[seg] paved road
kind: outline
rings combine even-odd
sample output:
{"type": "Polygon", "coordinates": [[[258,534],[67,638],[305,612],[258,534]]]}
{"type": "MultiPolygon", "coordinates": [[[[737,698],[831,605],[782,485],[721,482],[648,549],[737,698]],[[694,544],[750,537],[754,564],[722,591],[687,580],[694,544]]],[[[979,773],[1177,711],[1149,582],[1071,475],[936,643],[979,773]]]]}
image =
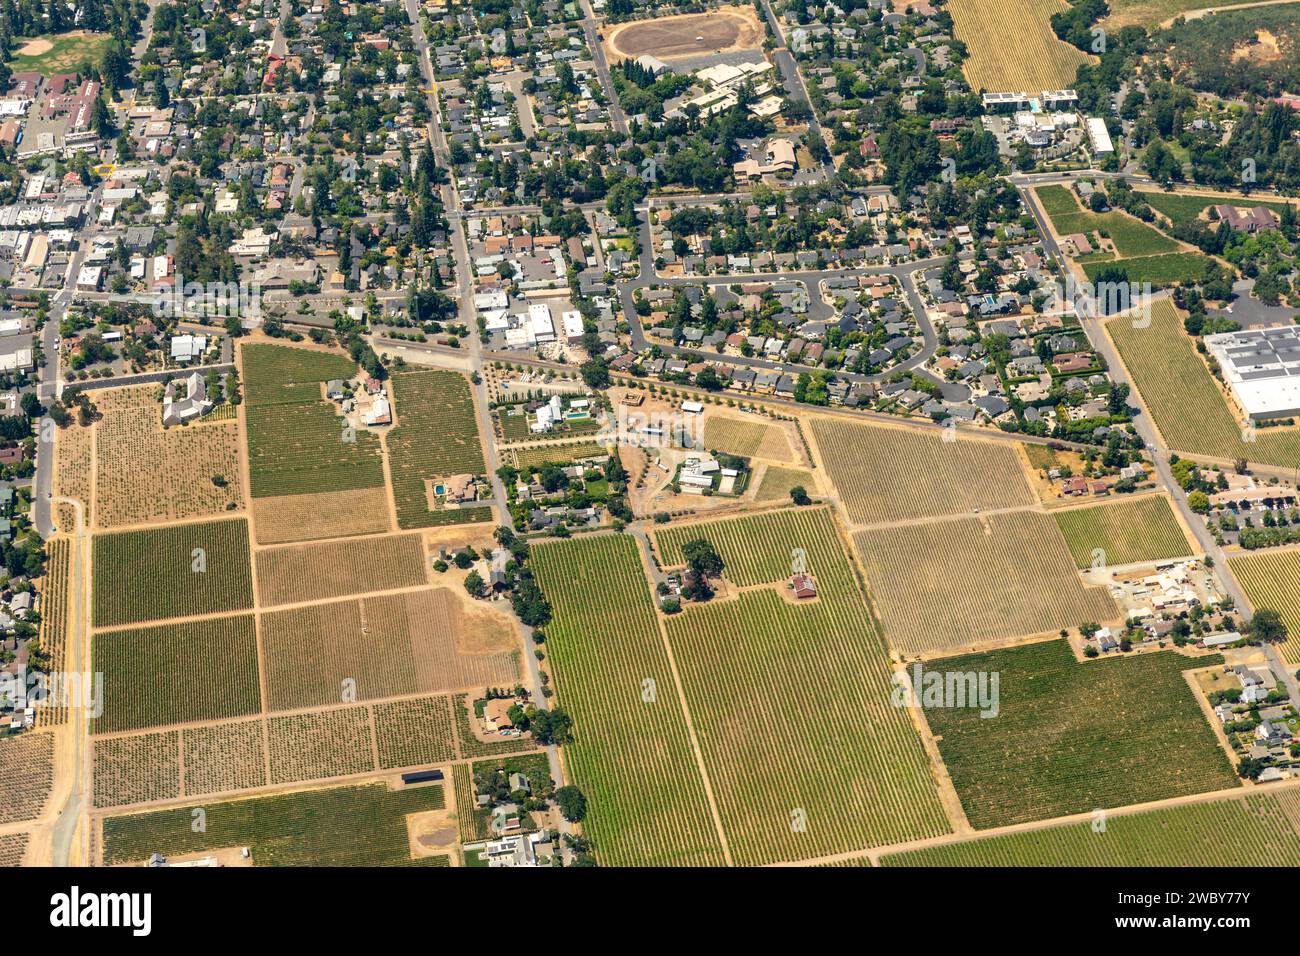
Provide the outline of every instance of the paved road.
{"type": "MultiPolygon", "coordinates": [[[[913,273],[941,266],[948,257],[937,257],[898,264],[850,269],[753,273],[691,277],[661,277],[656,273],[647,206],[639,210],[640,246],[637,277],[617,284],[617,292],[629,328],[634,351],[643,351],[651,346],[635,307],[634,290],[653,286],[724,285],[749,282],[791,280],[805,282],[817,312],[810,307],[810,317],[830,318],[834,311],[821,298],[820,285],[824,280],[865,275],[894,275],[898,280],[922,334],[922,346],[904,361],[882,372],[869,375],[840,370],[834,372],[837,378],[858,384],[880,383],[900,372],[915,372],[938,384],[944,384],[943,380],[923,367],[938,347],[938,335],[928,316],[913,277],[913,273]]],[[[697,360],[725,361],[730,364],[791,374],[823,372],[827,369],[751,356],[726,355],[715,351],[656,343],[663,352],[697,360]]]]}
{"type": "Polygon", "coordinates": [[[625,115],[619,102],[613,85],[608,63],[597,27],[597,19],[589,0],[579,0],[583,16],[583,27],[588,45],[591,51],[594,65],[600,82],[608,101],[611,123],[616,131],[626,137],[629,133],[629,126],[625,115]]]}
{"type": "MultiPolygon", "coordinates": [[[[828,144],[795,59],[789,50],[780,21],[775,14],[768,0],[759,0],[759,6],[771,29],[778,47],[773,51],[773,59],[782,75],[785,91],[791,101],[804,103],[808,110],[808,122],[809,130],[817,135],[823,143],[828,144]]],[[[822,176],[826,178],[833,178],[835,172],[833,164],[822,163],[820,167],[822,176]]]]}
{"type": "MultiPolygon", "coordinates": [[[[1185,523],[1192,530],[1203,553],[1212,558],[1228,593],[1237,608],[1241,620],[1248,621],[1253,612],[1250,602],[1232,574],[1224,554],[1200,516],[1191,511],[1186,495],[1173,477],[1169,462],[1169,449],[1165,447],[1149,415],[1145,410],[1134,416],[1133,422],[1138,434],[1144,441],[1153,461],[1160,482],[1167,488],[1185,523]]],[[[1084,330],[1094,350],[1103,355],[1112,378],[1129,386],[1135,402],[1141,395],[1113,344],[1097,318],[1090,312],[1090,303],[1080,296],[1075,303],[1084,330]]],[[[1035,219],[1047,250],[1060,266],[1063,275],[1069,275],[1069,266],[1058,245],[1051,237],[1044,214],[1031,190],[1021,185],[1019,189],[1024,203],[1035,219]]]]}
{"type": "MultiPolygon", "coordinates": [[[[471,331],[467,337],[472,368],[482,369],[482,347],[477,330],[477,316],[473,305],[471,261],[462,223],[462,208],[457,190],[449,184],[442,187],[456,265],[458,304],[461,320],[471,331]]],[[[442,114],[436,91],[427,38],[420,18],[417,0],[405,0],[405,7],[412,26],[413,41],[424,80],[427,85],[431,122],[429,128],[430,140],[436,156],[443,167],[451,170],[450,153],[442,128],[442,114]]],[[[486,467],[492,488],[492,503],[500,523],[507,526],[511,525],[505,485],[496,474],[499,462],[489,408],[486,382],[481,375],[475,389],[475,407],[479,430],[483,438],[486,467]]],[[[538,707],[546,702],[538,660],[529,648],[523,655],[529,688],[538,707]]],[[[550,745],[546,750],[549,770],[556,787],[564,785],[565,775],[558,748],[550,745]]],[[[572,834],[572,827],[559,816],[559,829],[562,834],[572,834]]],[[[526,642],[532,643],[531,628],[523,627],[526,642]]]]}

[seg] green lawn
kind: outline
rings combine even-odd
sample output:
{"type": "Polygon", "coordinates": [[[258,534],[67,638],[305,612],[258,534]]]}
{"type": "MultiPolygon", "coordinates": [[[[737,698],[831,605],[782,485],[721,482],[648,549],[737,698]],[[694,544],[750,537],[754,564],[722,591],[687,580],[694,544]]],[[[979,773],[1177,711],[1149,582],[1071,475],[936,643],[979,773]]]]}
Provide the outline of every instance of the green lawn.
{"type": "Polygon", "coordinates": [[[1198,218],[1204,210],[1211,206],[1223,204],[1249,208],[1263,206],[1280,214],[1288,204],[1282,202],[1270,201],[1254,197],[1235,195],[1228,197],[1210,197],[1151,191],[1143,191],[1139,194],[1151,207],[1177,224],[1189,222],[1198,218]]]}
{"type": "Polygon", "coordinates": [[[929,706],[924,710],[969,821],[977,830],[1233,787],[1239,783],[1181,672],[1222,663],[1221,656],[1186,658],[1169,651],[1078,663],[1065,640],[1053,640],[993,652],[929,661],[925,668],[932,672],[981,672],[999,675],[999,713],[986,719],[977,708],[929,706]]]}
{"type": "Polygon", "coordinates": [[[1098,273],[1110,265],[1117,265],[1123,269],[1132,283],[1148,283],[1156,287],[1172,285],[1184,282],[1194,282],[1205,278],[1213,260],[1198,252],[1176,252],[1171,254],[1103,261],[1089,261],[1084,264],[1085,272],[1090,280],[1095,279],[1098,273]]]}

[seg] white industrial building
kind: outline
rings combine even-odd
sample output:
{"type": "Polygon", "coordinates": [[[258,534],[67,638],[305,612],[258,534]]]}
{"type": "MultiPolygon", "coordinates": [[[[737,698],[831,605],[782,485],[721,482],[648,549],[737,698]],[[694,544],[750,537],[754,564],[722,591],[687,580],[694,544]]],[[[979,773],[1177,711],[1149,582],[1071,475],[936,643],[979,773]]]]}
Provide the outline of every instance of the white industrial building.
{"type": "Polygon", "coordinates": [[[1205,344],[1217,361],[1238,403],[1251,420],[1261,420],[1300,416],[1300,327],[1284,326],[1272,328],[1251,329],[1205,336],[1205,344]]]}

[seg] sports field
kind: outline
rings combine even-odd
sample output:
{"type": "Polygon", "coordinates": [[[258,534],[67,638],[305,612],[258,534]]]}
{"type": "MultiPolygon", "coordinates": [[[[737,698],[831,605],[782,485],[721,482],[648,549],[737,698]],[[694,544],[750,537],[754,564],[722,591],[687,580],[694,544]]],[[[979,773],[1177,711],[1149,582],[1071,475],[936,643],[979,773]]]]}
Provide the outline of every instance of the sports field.
{"type": "Polygon", "coordinates": [[[1058,639],[990,652],[932,661],[926,667],[935,672],[999,675],[999,713],[987,719],[974,707],[926,707],[925,713],[971,825],[982,829],[1238,786],[1238,780],[1183,675],[1184,670],[1222,663],[1218,655],[1188,659],[1169,651],[1083,663],[1076,661],[1066,641],[1058,639]]]}
{"type": "Polygon", "coordinates": [[[12,72],[38,72],[47,77],[63,72],[79,72],[85,67],[97,67],[112,37],[106,33],[92,33],[83,30],[29,38],[15,38],[12,42],[13,55],[7,63],[12,72]]]}
{"type": "Polygon", "coordinates": [[[1137,498],[1122,498],[1113,503],[1054,512],[1053,515],[1079,568],[1103,565],[1120,565],[1182,557],[1193,553],[1186,536],[1165,495],[1151,495],[1137,498]]]}
{"type": "Polygon", "coordinates": [[[95,733],[115,732],[167,724],[220,719],[260,712],[257,648],[253,615],[239,615],[151,627],[133,628],[97,634],[93,646],[95,670],[103,673],[103,711],[94,724],[95,733]]]}
{"type": "Polygon", "coordinates": [[[1117,622],[1122,615],[1105,588],[1085,586],[1056,523],[1046,514],[1026,511],[982,516],[971,516],[857,532],[854,538],[883,621],[886,639],[891,646],[907,654],[925,654],[1023,636],[1053,632],[1088,621],[1117,622]]]}
{"type": "Polygon", "coordinates": [[[674,527],[654,536],[667,565],[681,560],[681,545],[698,537],[710,541],[726,562],[726,579],[746,589],[737,598],[694,607],[667,619],[668,631],[734,863],[744,866],[789,861],[938,835],[949,831],[920,740],[907,711],[891,705],[891,670],[883,641],[869,615],[829,508],[808,508],[674,527]],[[799,560],[816,579],[818,598],[798,605],[784,595],[795,549],[799,560]]]}
{"type": "Polygon", "coordinates": [[[150,813],[109,817],[103,821],[103,856],[107,865],[143,861],[155,852],[173,857],[232,847],[250,847],[254,866],[357,866],[448,865],[446,856],[411,859],[406,817],[410,814],[442,809],[445,804],[441,785],[393,790],[383,783],[249,798],[204,805],[205,830],[195,831],[193,809],[187,806],[150,813]]]}
{"type": "Polygon", "coordinates": [[[609,26],[605,45],[612,61],[649,54],[663,60],[694,57],[712,53],[761,48],[765,32],[754,8],[735,5],[714,8],[707,12],[662,16],[651,19],[609,26]]]}
{"type": "Polygon", "coordinates": [[[469,382],[460,373],[431,370],[399,373],[392,380],[398,425],[386,439],[399,528],[416,528],[491,520],[491,510],[485,507],[472,507],[431,509],[429,484],[434,480],[463,474],[480,475],[486,471],[469,382]]]}
{"type": "Polygon", "coordinates": [[[1130,814],[1106,814],[1100,828],[1091,820],[882,856],[882,866],[1039,867],[1085,867],[1108,866],[1160,867],[1300,867],[1300,793],[1293,789],[1214,800],[1130,814]]]}
{"type": "Polygon", "coordinates": [[[825,470],[838,491],[850,519],[856,524],[871,524],[966,512],[974,509],[1004,508],[1034,504],[1036,499],[1026,479],[1014,445],[957,435],[955,441],[944,441],[940,431],[864,424],[814,415],[809,422],[825,470]]]}
{"type": "Polygon", "coordinates": [[[93,598],[95,627],[104,627],[159,619],[252,608],[252,592],[247,522],[239,519],[151,528],[146,530],[96,535],[93,548],[94,574],[93,598]]]}
{"type": "Polygon", "coordinates": [[[1114,342],[1156,427],[1170,449],[1184,454],[1228,461],[1241,457],[1253,462],[1288,467],[1300,466],[1300,429],[1289,427],[1257,428],[1251,441],[1243,441],[1243,429],[1182,325],[1182,318],[1170,300],[1160,298],[1151,307],[1149,321],[1120,315],[1107,321],[1105,329],[1114,342]]]}
{"type": "Polygon", "coordinates": [[[1078,67],[1095,59],[1059,40],[1051,30],[1049,19],[1052,14],[1069,8],[1065,0],[1029,0],[1017,3],[1009,0],[955,0],[950,9],[956,37],[967,45],[970,55],[963,66],[966,77],[974,91],[1001,92],[1025,92],[1035,95],[1044,90],[1055,90],[1073,86],[1078,67]]]}
{"type": "Polygon", "coordinates": [[[575,741],[565,747],[565,761],[572,778],[588,797],[589,811],[583,825],[598,847],[604,865],[722,865],[724,858],[697,764],[636,543],[628,536],[601,536],[535,545],[530,563],[554,611],[545,647],[554,670],[558,701],[574,718],[575,741]]]}

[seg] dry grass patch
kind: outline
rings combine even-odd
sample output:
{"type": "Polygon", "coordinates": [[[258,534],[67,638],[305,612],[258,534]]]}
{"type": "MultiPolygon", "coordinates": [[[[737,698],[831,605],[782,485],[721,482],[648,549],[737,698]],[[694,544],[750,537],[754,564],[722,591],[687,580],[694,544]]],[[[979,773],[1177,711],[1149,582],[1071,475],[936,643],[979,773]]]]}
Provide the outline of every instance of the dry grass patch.
{"type": "Polygon", "coordinates": [[[512,650],[483,654],[465,653],[460,643],[467,619],[458,597],[446,588],[336,602],[262,615],[269,707],[277,711],[342,702],[344,691],[354,693],[357,701],[425,692],[512,685],[518,677],[517,655],[512,650]]]}
{"type": "Polygon", "coordinates": [[[256,555],[258,586],[260,605],[269,606],[315,600],[374,591],[418,586],[427,583],[424,550],[420,535],[389,535],[316,544],[299,545],[260,551],[256,555]]]}
{"type": "Polygon", "coordinates": [[[95,491],[98,526],[107,528],[165,520],[184,520],[244,508],[239,457],[239,427],[237,421],[206,422],[163,429],[161,422],[161,404],[156,400],[154,384],[109,390],[95,401],[104,417],[97,423],[95,491]],[[224,486],[214,482],[214,476],[225,482],[224,486]]]}
{"type": "MultiPolygon", "coordinates": [[[[55,493],[59,497],[73,498],[82,502],[86,510],[86,519],[88,523],[93,519],[91,479],[93,468],[93,428],[72,424],[57,431],[56,456],[55,493]]],[[[74,524],[67,524],[66,528],[71,529],[74,524]]]]}
{"type": "Polygon", "coordinates": [[[324,538],[344,537],[391,531],[387,489],[380,487],[255,499],[252,507],[257,543],[264,545],[287,543],[324,538]]]}
{"type": "Polygon", "coordinates": [[[944,441],[938,430],[928,431],[896,427],[868,425],[816,416],[809,422],[827,473],[837,490],[853,523],[870,524],[968,512],[974,508],[989,509],[1033,505],[1036,501],[1013,445],[960,436],[954,441],[944,441]]]}
{"type": "Polygon", "coordinates": [[[816,485],[811,472],[801,469],[768,466],[760,481],[755,494],[755,500],[759,502],[768,502],[787,499],[792,488],[801,486],[811,495],[816,493],[816,485]]]}
{"type": "Polygon", "coordinates": [[[327,711],[268,718],[272,785],[372,772],[375,768],[368,707],[356,706],[327,711]]]}
{"type": "Polygon", "coordinates": [[[101,808],[179,798],[180,794],[180,731],[168,731],[121,737],[93,739],[94,807],[101,808]]]}
{"type": "Polygon", "coordinates": [[[1084,586],[1059,529],[1050,516],[1028,511],[982,517],[965,517],[859,532],[854,537],[879,608],[889,644],[907,654],[924,654],[1074,627],[1085,621],[1108,622],[1117,620],[1121,613],[1105,588],[1084,586]]]}
{"type": "Polygon", "coordinates": [[[182,743],[184,755],[184,793],[189,796],[263,787],[267,784],[262,719],[252,719],[222,723],[200,728],[187,728],[182,731],[182,743]]]}

